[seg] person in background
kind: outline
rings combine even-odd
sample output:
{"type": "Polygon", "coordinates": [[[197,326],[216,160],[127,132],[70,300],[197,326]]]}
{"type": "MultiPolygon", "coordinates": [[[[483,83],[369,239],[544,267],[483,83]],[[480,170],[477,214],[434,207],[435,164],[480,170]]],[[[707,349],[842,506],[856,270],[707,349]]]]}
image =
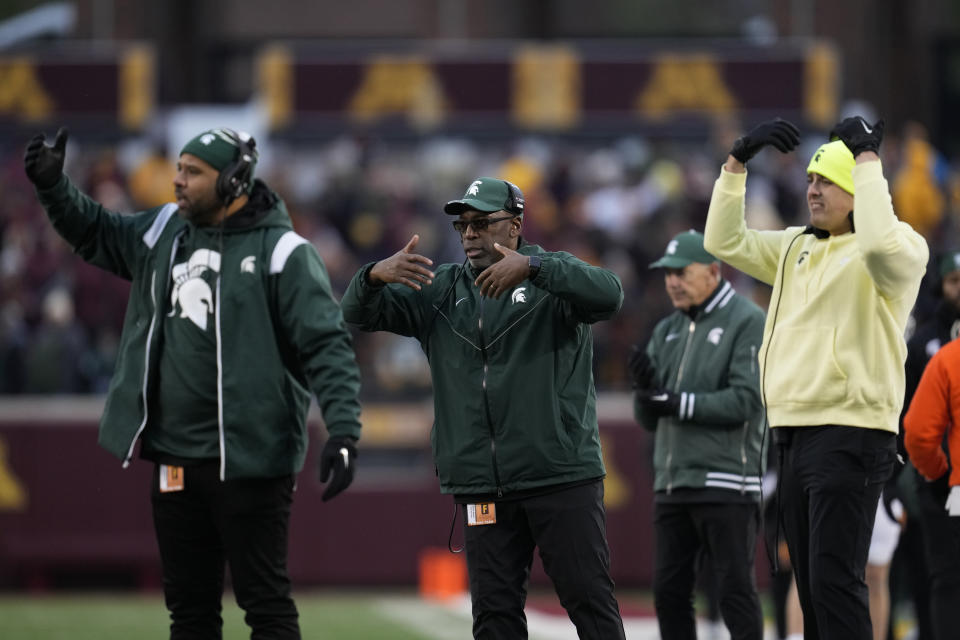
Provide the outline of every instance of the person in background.
{"type": "Polygon", "coordinates": [[[960,601],[960,519],[945,506],[952,487],[959,483],[952,472],[958,436],[953,426],[956,415],[956,401],[951,395],[956,389],[957,337],[960,332],[960,251],[952,250],[940,255],[937,265],[939,302],[934,316],[918,327],[910,341],[906,365],[908,409],[903,421],[905,447],[920,478],[915,484],[918,516],[923,540],[929,589],[929,610],[918,612],[918,617],[927,613],[932,637],[937,640],[954,637],[956,624],[955,615],[960,601]]]}
{"type": "Polygon", "coordinates": [[[348,487],[354,475],[357,439],[360,435],[359,376],[348,331],[330,288],[323,262],[314,247],[293,231],[284,203],[265,183],[253,177],[258,153],[253,138],[225,127],[199,133],[181,149],[174,184],[176,202],[129,215],[114,213],[78,190],[63,172],[68,132],[61,128],[52,147],[40,133],[28,143],[24,167],[54,228],[84,260],[132,282],[117,364],[100,424],[99,443],[129,466],[140,443],[140,456],[154,464],[150,493],[172,639],[221,638],[225,565],[229,565],[235,596],[255,639],[301,638],[287,567],[288,528],[296,475],[304,464],[308,439],[306,419],[311,393],[317,397],[329,437],[320,456],[321,480],[331,479],[322,499],[328,500],[348,487]]]}
{"type": "Polygon", "coordinates": [[[929,256],[923,236],[896,218],[878,154],[884,122],[869,123],[857,116],[837,122],[828,141],[815,151],[807,167],[809,226],[762,232],[747,228],[743,217],[748,162],[767,145],[788,153],[800,143],[797,127],[781,119],[764,122],[736,141],[714,186],[705,231],[705,249],[741,271],[774,287],[760,355],[761,387],[769,421],[780,451],[782,520],[798,590],[806,637],[873,640],[864,573],[880,493],[896,464],[896,438],[904,389],[905,329],[929,256]]]}
{"type": "Polygon", "coordinates": [[[527,638],[525,604],[534,548],[538,546],[544,568],[581,639],[623,640],[624,631],[612,582],[603,503],[605,470],[601,452],[592,368],[592,323],[611,318],[623,303],[622,283],[611,271],[590,265],[563,251],[551,252],[526,242],[521,235],[525,199],[515,184],[483,176],[470,184],[462,199],[445,204],[466,255],[465,263],[433,266],[432,260],[415,252],[420,236],[414,235],[398,253],[360,268],[341,300],[346,320],[364,331],[386,331],[417,338],[429,362],[434,388],[435,419],[430,439],[441,490],[464,508],[463,524],[475,639],[527,638]]]}
{"type": "Polygon", "coordinates": [[[656,546],[654,581],[655,604],[661,637],[680,640],[697,638],[693,601],[698,554],[710,563],[718,589],[720,612],[733,640],[763,640],[763,620],[754,573],[763,462],[763,411],[760,396],[757,357],[763,334],[764,313],[757,305],[739,294],[720,276],[720,263],[703,248],[703,235],[692,230],[678,234],[668,243],[664,255],[649,267],[663,270],[664,285],[675,311],[658,323],[645,347],[635,346],[628,364],[634,384],[634,406],[637,422],[655,434],[654,522],[656,546]]]}

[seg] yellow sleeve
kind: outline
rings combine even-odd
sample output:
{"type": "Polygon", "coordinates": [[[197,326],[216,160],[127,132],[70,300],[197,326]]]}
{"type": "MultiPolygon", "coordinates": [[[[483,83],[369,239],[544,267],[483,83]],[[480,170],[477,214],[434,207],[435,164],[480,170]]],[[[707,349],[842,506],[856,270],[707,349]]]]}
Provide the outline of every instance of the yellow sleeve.
{"type": "Polygon", "coordinates": [[[715,183],[709,207],[705,229],[705,247],[708,252],[737,269],[765,283],[773,285],[778,267],[783,231],[759,231],[748,229],[745,222],[744,209],[747,173],[733,173],[721,168],[721,174],[715,183]]]}
{"type": "Polygon", "coordinates": [[[925,239],[906,223],[899,221],[894,212],[888,184],[883,174],[880,160],[858,164],[853,168],[853,179],[855,191],[854,212],[855,235],[869,273],[882,295],[891,300],[897,300],[905,295],[916,294],[916,287],[924,272],[929,255],[929,250],[925,239]]]}

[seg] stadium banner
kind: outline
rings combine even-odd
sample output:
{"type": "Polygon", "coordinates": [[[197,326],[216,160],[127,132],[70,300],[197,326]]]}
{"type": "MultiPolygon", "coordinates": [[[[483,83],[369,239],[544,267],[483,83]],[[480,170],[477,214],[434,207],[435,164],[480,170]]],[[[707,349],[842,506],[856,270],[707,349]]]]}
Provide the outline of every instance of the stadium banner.
{"type": "Polygon", "coordinates": [[[130,44],[118,48],[84,47],[43,56],[31,54],[0,54],[0,127],[24,126],[69,123],[131,131],[139,130],[146,125],[155,108],[155,58],[153,48],[144,44],[130,44]]]}
{"type": "Polygon", "coordinates": [[[774,113],[821,129],[833,123],[838,110],[840,82],[838,52],[830,45],[817,41],[758,46],[695,42],[682,48],[655,45],[614,47],[586,44],[514,44],[491,51],[488,46],[437,47],[425,50],[394,47],[386,51],[321,49],[307,45],[272,44],[259,53],[256,72],[258,98],[274,131],[334,128],[347,124],[425,132],[449,129],[464,131],[504,128],[572,133],[598,126],[669,132],[695,125],[705,126],[717,118],[767,116],[774,113]]]}
{"type": "MultiPolygon", "coordinates": [[[[69,579],[76,585],[108,574],[130,586],[158,587],[159,566],[150,510],[151,463],[137,459],[127,468],[97,445],[97,421],[103,398],[81,397],[72,400],[46,399],[43,407],[24,399],[0,401],[0,587],[36,589],[56,588],[69,579]]],[[[355,482],[343,496],[326,504],[320,500],[323,487],[317,479],[317,457],[323,442],[322,427],[312,418],[312,440],[304,470],[299,476],[291,520],[289,567],[294,582],[306,586],[414,586],[418,580],[418,558],[428,549],[446,549],[454,513],[452,498],[440,494],[427,440],[433,413],[416,405],[364,406],[365,437],[361,441],[361,466],[355,482]],[[403,428],[388,436],[386,415],[404,416],[403,428]]],[[[601,434],[607,471],[605,497],[614,579],[623,586],[648,586],[653,573],[651,439],[628,415],[629,397],[602,400],[601,434]]],[[[538,559],[532,576],[535,584],[548,585],[538,559]]],[[[454,527],[452,545],[462,546],[462,527],[454,527]]]]}

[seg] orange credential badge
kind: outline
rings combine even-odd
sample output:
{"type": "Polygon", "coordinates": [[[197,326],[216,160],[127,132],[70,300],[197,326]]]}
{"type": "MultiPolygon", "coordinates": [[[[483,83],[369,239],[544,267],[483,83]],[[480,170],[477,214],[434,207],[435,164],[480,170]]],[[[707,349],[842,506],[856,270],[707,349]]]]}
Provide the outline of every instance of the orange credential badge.
{"type": "Polygon", "coordinates": [[[184,490],[184,471],[183,467],[165,465],[161,464],[160,469],[159,484],[161,493],[180,491],[184,490]]]}
{"type": "Polygon", "coordinates": [[[481,503],[477,504],[467,504],[467,521],[468,526],[475,526],[496,524],[496,512],[494,503],[481,503]]]}

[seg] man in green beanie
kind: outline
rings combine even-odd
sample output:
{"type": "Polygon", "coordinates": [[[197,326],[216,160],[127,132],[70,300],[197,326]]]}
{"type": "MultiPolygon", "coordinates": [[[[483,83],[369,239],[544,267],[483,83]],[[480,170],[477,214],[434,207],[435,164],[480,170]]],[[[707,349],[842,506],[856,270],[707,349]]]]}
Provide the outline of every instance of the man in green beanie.
{"type": "Polygon", "coordinates": [[[352,483],[359,434],[359,377],[350,337],[319,254],[308,241],[294,232],[284,202],[253,174],[258,152],[251,136],[224,128],[206,131],[187,142],[180,155],[174,184],[177,202],[129,215],[110,212],[78,190],[62,172],[68,133],[61,128],[52,147],[38,134],[26,146],[25,169],[55,229],[83,259],[132,282],[117,364],[100,424],[99,443],[129,466],[140,443],[139,456],[154,464],[150,494],[173,638],[220,638],[225,566],[229,565],[234,593],[255,638],[300,639],[297,609],[292,599],[287,567],[288,525],[296,475],[303,467],[308,439],[306,420],[311,394],[316,395],[329,436],[320,457],[321,481],[332,477],[322,497],[327,501],[352,483]]]}
{"type": "Polygon", "coordinates": [[[896,465],[896,439],[904,389],[905,327],[927,263],[928,249],[922,236],[896,218],[878,154],[883,132],[883,121],[870,124],[859,116],[837,122],[828,141],[815,151],[807,168],[809,225],[776,232],[748,230],[743,218],[747,162],[768,145],[786,154],[799,144],[799,132],[793,124],[779,119],[762,123],[736,141],[714,187],[705,230],[705,249],[734,267],[773,287],[759,360],[762,395],[779,453],[782,521],[802,607],[805,635],[816,638],[873,639],[865,566],[881,490],[896,465]]]}

